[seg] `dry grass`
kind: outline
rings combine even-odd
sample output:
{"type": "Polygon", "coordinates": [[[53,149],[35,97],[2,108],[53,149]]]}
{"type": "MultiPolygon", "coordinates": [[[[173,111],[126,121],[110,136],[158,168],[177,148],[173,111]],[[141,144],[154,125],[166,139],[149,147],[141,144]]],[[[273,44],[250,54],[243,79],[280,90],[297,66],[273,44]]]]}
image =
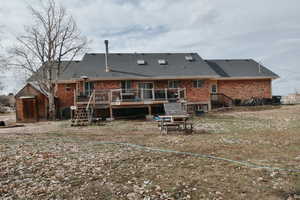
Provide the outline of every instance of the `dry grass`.
{"type": "Polygon", "coordinates": [[[299,168],[300,158],[300,136],[299,132],[300,124],[300,106],[293,107],[259,108],[243,110],[239,109],[231,112],[209,114],[204,117],[191,119],[195,122],[195,133],[191,135],[184,135],[180,133],[172,133],[167,136],[161,136],[155,122],[143,121],[114,121],[101,126],[93,126],[81,128],[69,127],[68,122],[43,122],[36,124],[28,124],[24,127],[9,129],[0,129],[0,199],[6,199],[143,199],[280,199],[292,199],[294,194],[300,191],[300,174],[284,172],[254,169],[228,162],[167,153],[149,152],[117,145],[104,145],[97,142],[106,141],[125,142],[158,148],[212,155],[237,160],[246,161],[257,164],[283,168],[299,168]]]}

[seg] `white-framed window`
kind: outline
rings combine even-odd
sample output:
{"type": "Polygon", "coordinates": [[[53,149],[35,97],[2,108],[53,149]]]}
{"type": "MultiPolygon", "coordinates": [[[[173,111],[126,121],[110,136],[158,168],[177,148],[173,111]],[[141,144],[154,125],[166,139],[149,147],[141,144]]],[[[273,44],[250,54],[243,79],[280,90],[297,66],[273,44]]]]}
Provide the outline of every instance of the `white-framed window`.
{"type": "Polygon", "coordinates": [[[90,96],[92,93],[94,89],[94,82],[86,82],[84,83],[85,91],[85,95],[90,96]]]}
{"type": "Polygon", "coordinates": [[[205,81],[203,80],[194,80],[193,83],[193,87],[196,88],[202,88],[204,85],[205,81]]]}
{"type": "Polygon", "coordinates": [[[168,83],[168,88],[179,88],[180,86],[180,81],[178,80],[169,80],[168,83]]]}
{"type": "Polygon", "coordinates": [[[124,91],[128,91],[128,90],[132,89],[132,81],[130,80],[123,80],[125,81],[121,81],[121,87],[124,91]]]}
{"type": "Polygon", "coordinates": [[[213,94],[217,93],[217,84],[213,84],[211,87],[211,93],[213,94]]]}

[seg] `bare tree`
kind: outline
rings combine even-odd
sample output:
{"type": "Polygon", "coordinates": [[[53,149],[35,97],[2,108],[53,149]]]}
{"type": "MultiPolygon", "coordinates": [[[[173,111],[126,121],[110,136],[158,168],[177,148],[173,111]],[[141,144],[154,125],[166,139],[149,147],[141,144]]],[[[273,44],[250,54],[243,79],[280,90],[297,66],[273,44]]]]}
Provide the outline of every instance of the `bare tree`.
{"type": "MultiPolygon", "coordinates": [[[[3,46],[1,41],[2,27],[1,25],[0,28],[0,72],[4,71],[5,68],[6,70],[6,63],[7,63],[5,58],[3,54],[3,46]]],[[[4,88],[3,81],[2,83],[3,77],[2,79],[0,75],[0,93],[4,88]]]]}
{"type": "Polygon", "coordinates": [[[0,94],[1,92],[4,88],[3,84],[0,80],[0,94]]]}
{"type": "Polygon", "coordinates": [[[60,74],[67,66],[62,67],[62,61],[66,60],[71,61],[77,56],[86,50],[87,42],[86,38],[82,36],[72,16],[68,15],[65,8],[60,5],[57,5],[54,0],[45,1],[40,1],[40,5],[36,8],[30,6],[29,8],[34,19],[34,24],[25,27],[25,33],[17,38],[17,46],[13,49],[14,61],[13,65],[25,70],[31,75],[42,90],[48,94],[49,104],[49,115],[50,119],[55,119],[55,115],[56,111],[55,106],[55,97],[57,81],[60,74]]]}
{"type": "Polygon", "coordinates": [[[4,69],[5,69],[6,65],[6,60],[3,54],[4,52],[4,48],[2,44],[1,36],[2,34],[2,30],[3,26],[0,25],[0,71],[4,69]]]}

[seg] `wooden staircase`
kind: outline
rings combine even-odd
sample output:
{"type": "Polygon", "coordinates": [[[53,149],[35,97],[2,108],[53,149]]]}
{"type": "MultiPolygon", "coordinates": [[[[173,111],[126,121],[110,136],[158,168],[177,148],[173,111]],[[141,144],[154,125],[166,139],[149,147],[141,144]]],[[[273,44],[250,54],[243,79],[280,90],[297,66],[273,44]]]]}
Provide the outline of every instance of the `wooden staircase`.
{"type": "Polygon", "coordinates": [[[77,109],[76,109],[72,120],[71,121],[71,126],[86,126],[90,124],[91,120],[91,112],[88,110],[86,110],[86,107],[77,107],[77,109]]]}
{"type": "Polygon", "coordinates": [[[233,99],[226,95],[222,93],[214,93],[216,94],[211,94],[211,101],[212,109],[231,109],[234,105],[233,99]]]}
{"type": "Polygon", "coordinates": [[[95,94],[94,91],[91,95],[87,105],[84,104],[80,105],[76,105],[76,109],[74,112],[74,114],[71,120],[71,126],[86,126],[92,123],[93,117],[93,112],[95,105],[96,104],[93,104],[95,98],[95,94]]]}

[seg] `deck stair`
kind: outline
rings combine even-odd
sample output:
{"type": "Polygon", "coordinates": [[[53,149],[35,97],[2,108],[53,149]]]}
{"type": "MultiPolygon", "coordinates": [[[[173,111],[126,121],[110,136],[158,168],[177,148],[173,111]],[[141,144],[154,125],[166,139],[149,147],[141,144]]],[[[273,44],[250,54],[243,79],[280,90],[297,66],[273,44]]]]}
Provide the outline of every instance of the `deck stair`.
{"type": "Polygon", "coordinates": [[[90,97],[88,102],[87,105],[81,104],[83,105],[77,105],[76,109],[74,112],[73,118],[72,118],[71,122],[71,126],[86,126],[92,123],[93,117],[93,111],[95,106],[94,102],[95,97],[94,92],[90,97]]]}
{"type": "Polygon", "coordinates": [[[90,112],[88,109],[87,111],[85,107],[78,107],[75,111],[73,119],[71,121],[71,126],[86,126],[90,124],[90,112]]]}
{"type": "Polygon", "coordinates": [[[211,94],[211,99],[212,109],[216,110],[225,109],[230,109],[234,106],[233,99],[226,95],[222,93],[214,93],[216,94],[211,94]]]}

